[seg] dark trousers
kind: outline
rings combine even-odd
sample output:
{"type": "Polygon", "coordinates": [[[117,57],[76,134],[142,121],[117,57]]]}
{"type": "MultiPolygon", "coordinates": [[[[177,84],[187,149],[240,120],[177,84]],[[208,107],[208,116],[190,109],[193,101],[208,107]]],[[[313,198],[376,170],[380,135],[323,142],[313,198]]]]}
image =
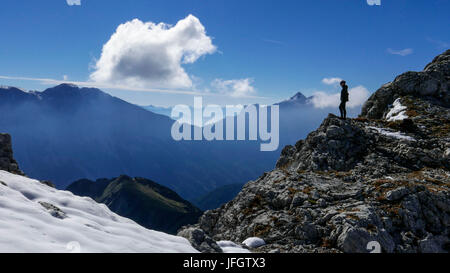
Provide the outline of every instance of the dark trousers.
{"type": "Polygon", "coordinates": [[[346,102],[344,101],[342,101],[339,107],[340,112],[341,116],[341,118],[346,119],[346,114],[347,116],[346,109],[346,102]]]}

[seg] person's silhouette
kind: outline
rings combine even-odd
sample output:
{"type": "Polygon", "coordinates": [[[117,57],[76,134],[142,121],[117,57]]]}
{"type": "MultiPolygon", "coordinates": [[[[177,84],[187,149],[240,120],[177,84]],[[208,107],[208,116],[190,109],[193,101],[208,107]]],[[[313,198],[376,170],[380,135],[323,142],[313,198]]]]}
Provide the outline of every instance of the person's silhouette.
{"type": "Polygon", "coordinates": [[[341,88],[342,86],[340,101],[341,99],[341,103],[339,107],[340,112],[341,116],[342,119],[346,119],[346,114],[347,116],[346,109],[346,104],[349,100],[348,86],[346,84],[346,80],[345,82],[344,80],[340,82],[341,88]]]}

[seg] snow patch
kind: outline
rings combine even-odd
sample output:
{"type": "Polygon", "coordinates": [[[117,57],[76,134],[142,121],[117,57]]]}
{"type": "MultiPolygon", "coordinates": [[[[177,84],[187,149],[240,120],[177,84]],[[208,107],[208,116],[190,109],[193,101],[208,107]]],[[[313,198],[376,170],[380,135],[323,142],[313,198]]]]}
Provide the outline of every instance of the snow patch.
{"type": "Polygon", "coordinates": [[[147,229],[126,218],[120,216],[110,211],[106,205],[97,203],[90,198],[76,196],[67,191],[60,191],[42,184],[38,181],[3,171],[0,172],[0,190],[0,252],[27,253],[53,253],[70,252],[99,253],[123,252],[140,253],[198,253],[186,239],[147,229]],[[55,217],[55,211],[64,213],[65,217],[55,217]]]}
{"type": "Polygon", "coordinates": [[[242,243],[250,248],[257,248],[265,245],[266,244],[264,240],[260,238],[256,237],[251,237],[242,242],[242,243]]]}
{"type": "Polygon", "coordinates": [[[386,116],[386,120],[390,122],[395,121],[400,121],[405,119],[409,117],[406,115],[406,111],[407,107],[402,105],[400,99],[401,98],[399,98],[394,101],[392,108],[388,113],[386,116]]]}
{"type": "Polygon", "coordinates": [[[246,249],[231,241],[218,241],[217,243],[224,253],[252,253],[247,249],[246,249]]]}
{"type": "Polygon", "coordinates": [[[372,126],[368,126],[367,128],[377,131],[378,133],[386,136],[389,137],[411,141],[417,141],[412,137],[408,136],[400,132],[394,132],[386,130],[386,129],[374,127],[372,126]]]}

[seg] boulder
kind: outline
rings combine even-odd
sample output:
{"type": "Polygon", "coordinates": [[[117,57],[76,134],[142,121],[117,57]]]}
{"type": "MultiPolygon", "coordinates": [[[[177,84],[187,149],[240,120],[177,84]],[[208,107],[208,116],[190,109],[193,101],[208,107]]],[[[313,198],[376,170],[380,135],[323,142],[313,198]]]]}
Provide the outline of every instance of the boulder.
{"type": "Polygon", "coordinates": [[[198,228],[192,227],[181,230],[177,235],[185,238],[189,241],[194,248],[203,253],[222,253],[222,250],[217,243],[202,230],[198,228]]]}

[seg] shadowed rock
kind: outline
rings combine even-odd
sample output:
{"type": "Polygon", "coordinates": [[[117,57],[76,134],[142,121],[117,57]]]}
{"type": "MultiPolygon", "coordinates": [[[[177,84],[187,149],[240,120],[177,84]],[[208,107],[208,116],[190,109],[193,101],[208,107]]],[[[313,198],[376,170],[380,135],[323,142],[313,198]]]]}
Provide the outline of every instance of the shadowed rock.
{"type": "Polygon", "coordinates": [[[0,134],[0,170],[4,170],[15,174],[23,175],[23,173],[19,168],[18,164],[15,160],[13,156],[11,137],[9,134],[1,133],[0,134]]]}

